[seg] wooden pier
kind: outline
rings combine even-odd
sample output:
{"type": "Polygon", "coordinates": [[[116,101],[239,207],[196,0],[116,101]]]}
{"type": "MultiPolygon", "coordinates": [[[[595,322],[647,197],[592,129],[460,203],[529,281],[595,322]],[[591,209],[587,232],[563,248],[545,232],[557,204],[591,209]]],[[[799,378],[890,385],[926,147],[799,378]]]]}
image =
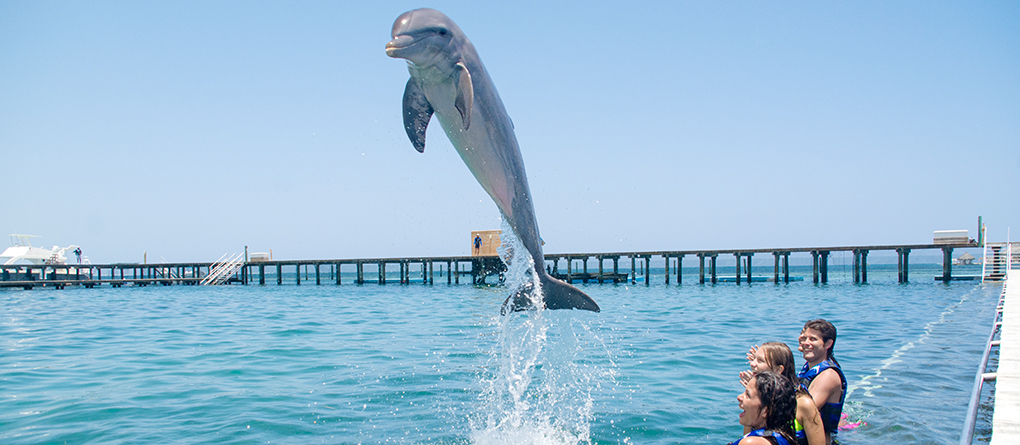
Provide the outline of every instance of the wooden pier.
{"type": "MultiPolygon", "coordinates": [[[[823,284],[828,282],[828,258],[832,252],[853,252],[853,283],[868,283],[867,260],[870,251],[896,251],[898,260],[898,282],[909,282],[909,256],[912,251],[937,249],[943,252],[943,274],[935,279],[947,282],[961,277],[952,277],[952,252],[958,248],[980,248],[978,243],[949,244],[881,245],[799,248],[667,251],[553,254],[545,254],[547,271],[559,278],[572,282],[616,283],[642,280],[646,286],[650,284],[650,263],[653,258],[663,258],[665,266],[664,284],[681,284],[684,258],[698,259],[698,284],[727,282],[744,283],[762,281],[762,277],[753,277],[751,271],[755,254],[770,255],[773,268],[772,283],[787,283],[798,280],[789,276],[789,258],[791,254],[810,254],[812,261],[812,283],[823,284]],[[717,268],[719,256],[735,258],[736,274],[731,277],[719,277],[717,268]],[[620,262],[629,258],[629,270],[621,273],[620,262]],[[589,261],[595,261],[596,267],[589,269],[589,261]]],[[[488,277],[499,277],[506,270],[501,260],[494,256],[454,256],[450,257],[419,257],[315,260],[286,260],[247,262],[226,283],[266,285],[267,270],[273,273],[277,285],[284,284],[285,269],[291,273],[295,284],[302,284],[302,271],[306,280],[321,285],[324,281],[342,285],[342,271],[354,275],[353,284],[394,282],[386,274],[396,269],[400,271],[396,282],[434,284],[437,274],[449,284],[460,284],[464,276],[464,283],[485,284],[488,277]],[[374,280],[365,275],[365,265],[374,266],[378,275],[374,280]]],[[[26,289],[41,287],[63,288],[69,285],[92,287],[101,285],[122,286],[197,284],[212,271],[214,263],[169,263],[165,264],[114,264],[20,265],[0,266],[0,287],[20,287],[26,289]]]]}

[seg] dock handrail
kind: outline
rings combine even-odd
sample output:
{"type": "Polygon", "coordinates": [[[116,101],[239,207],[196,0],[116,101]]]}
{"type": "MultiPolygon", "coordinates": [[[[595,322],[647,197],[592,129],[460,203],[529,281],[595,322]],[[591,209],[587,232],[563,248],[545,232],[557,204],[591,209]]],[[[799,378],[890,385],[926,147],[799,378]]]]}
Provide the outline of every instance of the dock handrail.
{"type": "Polygon", "coordinates": [[[211,266],[209,275],[202,280],[200,284],[205,286],[210,284],[217,285],[222,284],[238,271],[245,264],[241,254],[236,254],[224,260],[227,255],[226,253],[218,262],[211,266]]]}
{"type": "Polygon", "coordinates": [[[995,336],[999,332],[1001,324],[1000,318],[1003,311],[1003,305],[1006,292],[1006,284],[1004,283],[1002,291],[993,321],[993,326],[987,342],[976,374],[974,386],[970,399],[960,441],[960,445],[972,445],[973,437],[976,422],[977,412],[980,405],[980,397],[983,385],[986,380],[995,380],[995,373],[987,373],[986,370],[992,347],[999,346],[999,342],[994,340],[995,336]]]}
{"type": "Polygon", "coordinates": [[[989,247],[987,242],[982,247],[983,256],[982,257],[982,270],[981,272],[982,282],[986,281],[987,274],[986,274],[988,259],[989,258],[988,251],[989,247]]]}

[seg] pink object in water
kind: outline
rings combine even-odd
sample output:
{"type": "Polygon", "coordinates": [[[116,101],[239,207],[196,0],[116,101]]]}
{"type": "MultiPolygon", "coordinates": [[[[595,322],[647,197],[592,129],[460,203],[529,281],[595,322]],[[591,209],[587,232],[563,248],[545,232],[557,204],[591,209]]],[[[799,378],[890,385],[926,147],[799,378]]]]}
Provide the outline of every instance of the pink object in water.
{"type": "Polygon", "coordinates": [[[866,422],[862,421],[853,422],[849,422],[847,413],[842,413],[841,416],[840,424],[837,428],[841,431],[851,430],[860,426],[866,425],[866,422]]]}

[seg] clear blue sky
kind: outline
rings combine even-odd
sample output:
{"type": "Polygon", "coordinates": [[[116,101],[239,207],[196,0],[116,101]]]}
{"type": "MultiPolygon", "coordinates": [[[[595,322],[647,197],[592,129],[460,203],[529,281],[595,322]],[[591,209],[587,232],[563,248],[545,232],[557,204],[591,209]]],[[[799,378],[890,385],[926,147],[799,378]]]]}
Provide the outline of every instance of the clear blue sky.
{"type": "Polygon", "coordinates": [[[425,154],[415,152],[402,130],[400,107],[406,64],[383,54],[394,18],[406,10],[427,5],[447,13],[474,42],[515,124],[547,253],[910,243],[930,242],[933,230],[968,229],[976,236],[977,216],[983,215],[993,240],[1005,240],[1007,226],[1020,236],[1020,2],[1001,2],[434,2],[98,2],[0,1],[0,233],[40,234],[43,246],[79,244],[94,263],[154,261],[211,261],[228,252],[273,250],[275,259],[338,258],[469,254],[469,231],[500,228],[498,211],[453,150],[438,125],[431,127],[425,154]]]}

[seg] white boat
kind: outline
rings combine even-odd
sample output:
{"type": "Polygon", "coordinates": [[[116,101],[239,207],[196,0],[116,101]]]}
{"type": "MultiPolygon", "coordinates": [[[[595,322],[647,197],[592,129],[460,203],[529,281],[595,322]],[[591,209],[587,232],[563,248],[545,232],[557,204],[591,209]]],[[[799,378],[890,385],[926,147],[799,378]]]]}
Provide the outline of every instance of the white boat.
{"type": "MultiPolygon", "coordinates": [[[[30,240],[32,238],[39,238],[38,236],[17,234],[10,234],[12,245],[0,254],[0,264],[5,265],[30,264],[35,265],[62,265],[67,264],[66,254],[68,251],[79,254],[79,262],[81,262],[79,246],[73,245],[61,248],[54,245],[52,249],[32,246],[30,240]]],[[[83,261],[87,264],[87,259],[83,261]]]]}

